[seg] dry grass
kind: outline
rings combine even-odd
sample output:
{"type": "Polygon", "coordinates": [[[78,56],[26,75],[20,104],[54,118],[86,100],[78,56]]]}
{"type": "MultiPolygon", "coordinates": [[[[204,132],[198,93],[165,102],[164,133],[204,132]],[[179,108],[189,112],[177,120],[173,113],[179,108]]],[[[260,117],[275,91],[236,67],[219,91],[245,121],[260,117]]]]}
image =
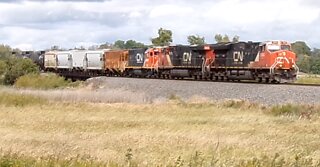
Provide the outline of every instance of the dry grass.
{"type": "MultiPolygon", "coordinates": [[[[98,162],[114,163],[124,165],[130,160],[142,166],[169,165],[176,165],[184,161],[183,166],[194,164],[202,164],[209,167],[212,162],[219,165],[232,166],[236,164],[246,166],[256,163],[253,157],[262,157],[259,162],[264,160],[263,156],[272,157],[267,159],[270,164],[277,153],[286,160],[285,166],[295,162],[296,155],[314,163],[320,159],[320,128],[320,120],[318,116],[311,119],[299,119],[285,116],[277,117],[265,113],[267,109],[261,109],[258,105],[240,101],[233,102],[229,101],[221,103],[201,102],[200,98],[196,98],[187,103],[176,99],[167,103],[153,104],[133,104],[123,103],[113,104],[85,102],[76,103],[49,101],[43,103],[20,106],[0,104],[0,144],[1,152],[16,153],[30,157],[48,157],[52,156],[66,158],[79,157],[88,157],[93,158],[98,162]]],[[[54,96],[51,90],[49,95],[54,96]]]]}
{"type": "Polygon", "coordinates": [[[19,94],[30,95],[53,101],[59,101],[77,103],[81,102],[104,103],[131,103],[138,104],[145,103],[150,101],[145,94],[138,92],[133,92],[128,90],[120,89],[113,89],[100,91],[94,88],[90,85],[85,87],[74,89],[66,89],[44,90],[21,89],[16,89],[5,87],[0,88],[0,93],[8,93],[19,94]]]}

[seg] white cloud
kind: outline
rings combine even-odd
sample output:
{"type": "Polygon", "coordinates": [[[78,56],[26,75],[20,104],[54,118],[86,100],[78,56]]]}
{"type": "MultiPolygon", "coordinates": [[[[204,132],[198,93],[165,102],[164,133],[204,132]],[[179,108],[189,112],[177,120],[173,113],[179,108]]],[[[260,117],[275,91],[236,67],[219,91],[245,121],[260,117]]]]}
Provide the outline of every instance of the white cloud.
{"type": "Polygon", "coordinates": [[[178,0],[174,1],[166,0],[156,0],[152,1],[144,0],[80,1],[25,1],[16,1],[9,3],[0,3],[0,43],[8,44],[16,47],[34,49],[42,49],[49,48],[53,45],[57,45],[68,48],[83,45],[88,45],[114,41],[118,39],[128,40],[132,39],[147,43],[150,43],[149,39],[157,35],[157,31],[160,27],[172,29],[175,43],[186,43],[186,37],[191,34],[198,34],[206,37],[207,42],[214,43],[214,34],[218,33],[234,35],[239,35],[242,40],[247,40],[260,41],[272,39],[281,39],[293,41],[298,40],[304,40],[315,47],[320,47],[320,42],[319,38],[320,34],[320,2],[313,0],[286,0],[282,1],[272,0],[261,1],[257,0],[204,0],[200,1],[186,0],[178,0]]]}

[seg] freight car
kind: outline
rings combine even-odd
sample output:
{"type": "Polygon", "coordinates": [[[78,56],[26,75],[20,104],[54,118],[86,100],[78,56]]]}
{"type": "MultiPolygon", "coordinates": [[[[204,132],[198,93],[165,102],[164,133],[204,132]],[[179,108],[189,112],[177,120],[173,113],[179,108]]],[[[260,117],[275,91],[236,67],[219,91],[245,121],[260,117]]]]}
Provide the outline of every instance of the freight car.
{"type": "Polygon", "coordinates": [[[82,51],[47,52],[44,59],[44,65],[46,70],[56,72],[67,77],[115,76],[136,77],[171,78],[179,79],[188,78],[192,78],[198,80],[238,80],[256,80],[260,82],[293,82],[296,78],[299,69],[296,64],[296,56],[291,50],[290,43],[283,41],[272,41],[263,43],[253,42],[248,42],[226,43],[197,46],[191,46],[183,45],[159,47],[154,47],[146,49],[116,50],[82,51]]]}
{"type": "Polygon", "coordinates": [[[105,74],[105,62],[104,55],[106,50],[86,51],[88,50],[71,50],[69,51],[50,51],[45,53],[44,58],[44,62],[45,70],[50,72],[54,72],[68,77],[82,78],[86,78],[94,76],[100,76],[105,74]]]}

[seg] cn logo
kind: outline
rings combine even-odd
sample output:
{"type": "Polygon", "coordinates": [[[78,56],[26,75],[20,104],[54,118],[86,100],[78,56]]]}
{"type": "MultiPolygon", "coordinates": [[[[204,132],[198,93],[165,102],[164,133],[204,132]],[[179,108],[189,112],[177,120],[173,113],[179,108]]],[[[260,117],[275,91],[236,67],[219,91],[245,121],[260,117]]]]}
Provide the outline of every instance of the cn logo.
{"type": "Polygon", "coordinates": [[[138,53],[137,53],[135,58],[136,58],[137,63],[143,63],[143,58],[142,54],[138,53]]]}
{"type": "Polygon", "coordinates": [[[243,52],[237,51],[233,53],[233,56],[234,62],[243,62],[244,55],[243,52]]]}
{"type": "Polygon", "coordinates": [[[192,54],[188,52],[184,52],[183,55],[183,61],[186,62],[191,62],[191,60],[192,54]]]}

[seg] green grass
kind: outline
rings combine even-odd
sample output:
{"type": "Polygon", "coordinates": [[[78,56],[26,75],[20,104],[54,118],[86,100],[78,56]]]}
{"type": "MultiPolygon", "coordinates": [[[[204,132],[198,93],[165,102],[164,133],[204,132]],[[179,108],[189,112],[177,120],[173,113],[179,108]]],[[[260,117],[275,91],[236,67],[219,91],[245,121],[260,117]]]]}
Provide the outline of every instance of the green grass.
{"type": "Polygon", "coordinates": [[[69,80],[67,80],[63,77],[58,76],[54,74],[47,74],[43,75],[37,74],[29,74],[19,77],[15,83],[15,87],[20,88],[24,88],[43,89],[51,89],[69,87],[74,87],[79,85],[80,84],[79,80],[78,82],[73,82],[69,80]]]}
{"type": "Polygon", "coordinates": [[[298,78],[296,82],[296,83],[307,84],[320,84],[320,77],[315,75],[306,75],[308,76],[303,76],[298,78]]]}

